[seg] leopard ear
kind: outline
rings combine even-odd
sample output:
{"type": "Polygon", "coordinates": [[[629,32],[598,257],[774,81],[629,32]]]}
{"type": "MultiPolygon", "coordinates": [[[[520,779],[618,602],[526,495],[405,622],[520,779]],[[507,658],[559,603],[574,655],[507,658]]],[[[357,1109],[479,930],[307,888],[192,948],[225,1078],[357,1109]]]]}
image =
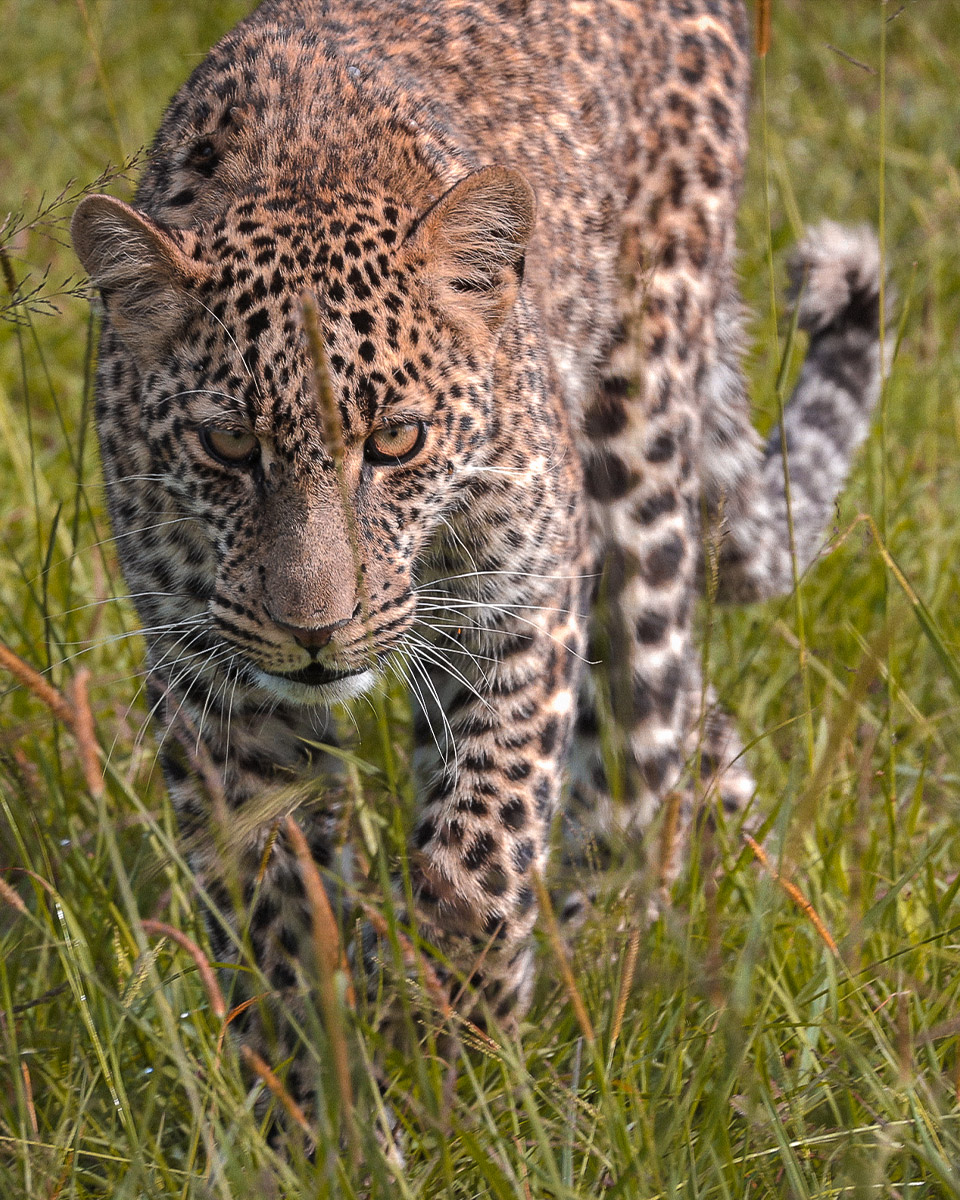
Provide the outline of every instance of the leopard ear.
{"type": "Polygon", "coordinates": [[[204,278],[204,268],[186,255],[178,243],[155,223],[125,203],[103,194],[86,197],[76,209],[70,226],[74,249],[101,295],[112,323],[137,357],[159,350],[182,324],[191,306],[190,290],[204,278]]]}
{"type": "Polygon", "coordinates": [[[494,334],[499,330],[515,302],[523,276],[524,255],[535,221],[535,198],[531,187],[519,172],[496,166],[475,171],[448,190],[420,219],[408,237],[411,250],[424,256],[432,285],[437,289],[446,309],[467,324],[494,334]]]}

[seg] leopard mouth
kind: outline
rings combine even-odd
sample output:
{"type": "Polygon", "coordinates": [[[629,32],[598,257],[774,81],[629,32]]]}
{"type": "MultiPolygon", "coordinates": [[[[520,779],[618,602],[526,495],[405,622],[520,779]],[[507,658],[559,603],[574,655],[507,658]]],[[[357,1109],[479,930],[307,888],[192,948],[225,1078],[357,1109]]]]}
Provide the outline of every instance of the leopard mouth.
{"type": "Polygon", "coordinates": [[[251,664],[251,684],[283,702],[306,707],[327,706],[334,703],[345,702],[370,689],[378,677],[372,665],[347,669],[328,667],[315,662],[294,672],[270,672],[251,664]]]}
{"type": "Polygon", "coordinates": [[[285,673],[279,673],[270,672],[275,678],[287,681],[291,683],[317,687],[326,686],[357,675],[362,673],[369,668],[363,667],[341,670],[326,667],[316,661],[297,671],[285,673]]]}

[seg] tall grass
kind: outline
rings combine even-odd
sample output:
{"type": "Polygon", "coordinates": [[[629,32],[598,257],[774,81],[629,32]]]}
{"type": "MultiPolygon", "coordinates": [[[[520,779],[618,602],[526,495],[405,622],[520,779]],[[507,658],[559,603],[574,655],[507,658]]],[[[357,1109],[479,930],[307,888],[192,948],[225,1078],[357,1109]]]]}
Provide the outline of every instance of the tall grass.
{"type": "MultiPolygon", "coordinates": [[[[835,546],[802,581],[800,601],[703,614],[712,672],[750,747],[766,850],[754,849],[735,826],[698,830],[662,917],[648,924],[643,905],[610,899],[587,925],[564,972],[555,940],[541,934],[541,985],[518,1042],[461,1034],[461,1052],[442,1054],[433,1035],[443,1022],[414,956],[406,1010],[425,1010],[428,1038],[387,1045],[368,1010],[353,1011],[342,974],[329,1006],[303,1030],[316,1058],[321,1098],[309,1157],[295,1119],[278,1148],[260,1123],[251,1077],[224,1025],[230,1007],[200,970],[207,953],[194,880],[180,857],[149,731],[140,671],[143,651],[109,539],[91,421],[93,331],[64,232],[76,195],[112,162],[120,171],[148,139],[168,96],[217,36],[248,9],[245,0],[186,6],[172,1],[0,0],[7,54],[0,56],[0,212],[17,211],[0,236],[0,634],[58,695],[61,713],[0,665],[0,1196],[26,1198],[464,1197],[960,1197],[960,803],[960,254],[960,122],[956,121],[960,7],[956,2],[816,4],[785,0],[773,6],[772,46],[756,85],[752,161],[740,230],[744,291],[756,319],[751,373],[761,427],[775,419],[777,376],[795,371],[801,347],[786,365],[780,253],[820,215],[879,224],[897,292],[898,353],[877,429],[837,509],[835,546]]],[[[401,850],[411,817],[407,714],[402,695],[387,694],[373,717],[357,711],[363,737],[351,763],[353,832],[376,880],[401,850]]],[[[634,896],[656,891],[655,868],[640,868],[634,896]]],[[[95,186],[130,195],[123,173],[95,186]]]]}

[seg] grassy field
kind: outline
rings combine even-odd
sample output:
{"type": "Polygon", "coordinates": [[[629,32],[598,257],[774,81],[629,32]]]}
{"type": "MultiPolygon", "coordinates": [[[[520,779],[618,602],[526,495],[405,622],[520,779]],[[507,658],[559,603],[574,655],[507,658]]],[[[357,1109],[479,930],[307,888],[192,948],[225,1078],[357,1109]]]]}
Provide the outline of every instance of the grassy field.
{"type": "MultiPolygon", "coordinates": [[[[612,902],[594,917],[574,949],[573,982],[564,984],[554,943],[543,937],[541,983],[520,1042],[467,1046],[448,1068],[432,1040],[401,1055],[341,1003],[340,1020],[311,1031],[323,1095],[314,1160],[306,1161],[297,1131],[278,1154],[257,1124],[249,1081],[194,957],[143,919],[160,920],[205,946],[190,875],[177,853],[141,692],[142,647],[109,539],[89,408],[93,330],[64,231],[77,196],[110,164],[121,169],[149,139],[168,97],[217,36],[249,9],[246,0],[0,0],[0,218],[12,211],[0,235],[0,638],[57,689],[62,718],[0,665],[0,1196],[14,1200],[274,1197],[643,1198],[960,1197],[960,341],[960,4],[953,0],[774,2],[771,52],[755,69],[753,153],[740,230],[744,291],[755,317],[750,368],[760,426],[772,423],[784,336],[782,251],[820,215],[878,225],[897,294],[898,355],[873,436],[838,507],[834,546],[786,603],[703,614],[710,668],[750,747],[769,859],[761,863],[735,827],[697,836],[664,915],[655,924],[612,902]],[[333,1054],[345,1046],[350,1080],[334,1087],[333,1054]]],[[[398,852],[410,820],[406,712],[399,694],[363,724],[354,820],[377,865],[398,852]]],[[[128,198],[132,184],[119,175],[95,186],[128,198]]]]}

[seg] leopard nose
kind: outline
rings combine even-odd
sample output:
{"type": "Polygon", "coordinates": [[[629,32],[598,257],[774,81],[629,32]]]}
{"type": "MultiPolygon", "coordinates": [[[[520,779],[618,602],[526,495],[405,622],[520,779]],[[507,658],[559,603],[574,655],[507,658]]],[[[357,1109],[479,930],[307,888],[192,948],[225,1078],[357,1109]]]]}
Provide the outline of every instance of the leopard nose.
{"type": "Polygon", "coordinates": [[[303,648],[312,653],[327,646],[332,639],[335,632],[348,624],[356,615],[356,611],[350,616],[326,625],[318,626],[304,626],[281,619],[274,615],[267,607],[267,613],[274,625],[293,636],[294,640],[303,648]]]}

